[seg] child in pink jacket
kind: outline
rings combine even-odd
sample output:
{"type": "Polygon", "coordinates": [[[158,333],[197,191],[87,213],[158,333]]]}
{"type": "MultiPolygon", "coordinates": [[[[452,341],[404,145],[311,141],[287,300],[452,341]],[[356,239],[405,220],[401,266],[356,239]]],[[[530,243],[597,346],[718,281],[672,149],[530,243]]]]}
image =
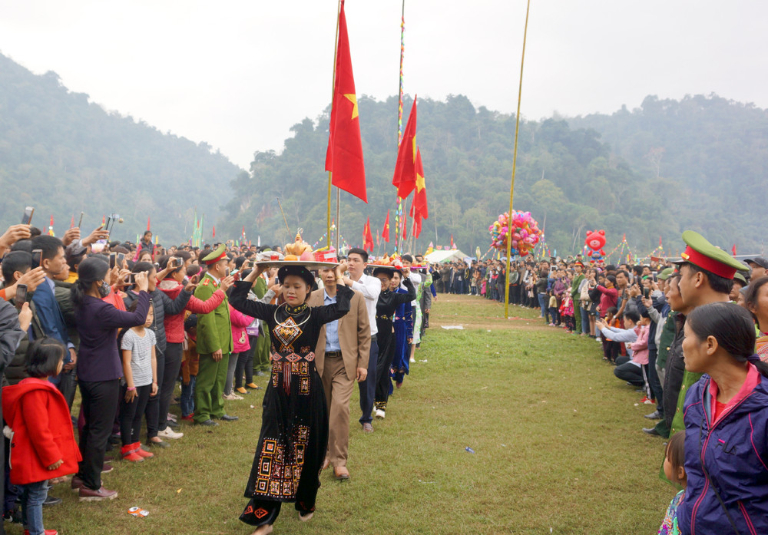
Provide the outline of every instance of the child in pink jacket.
{"type": "MultiPolygon", "coordinates": [[[[251,350],[249,339],[246,329],[255,319],[245,315],[235,309],[229,304],[231,326],[233,342],[233,351],[230,357],[228,367],[227,376],[224,389],[224,398],[228,400],[242,400],[243,398],[233,392],[233,385],[235,372],[239,360],[246,360],[248,352],[251,350]]],[[[244,394],[250,393],[246,388],[240,387],[237,392],[244,394]]],[[[241,377],[238,381],[240,384],[241,377]]]]}

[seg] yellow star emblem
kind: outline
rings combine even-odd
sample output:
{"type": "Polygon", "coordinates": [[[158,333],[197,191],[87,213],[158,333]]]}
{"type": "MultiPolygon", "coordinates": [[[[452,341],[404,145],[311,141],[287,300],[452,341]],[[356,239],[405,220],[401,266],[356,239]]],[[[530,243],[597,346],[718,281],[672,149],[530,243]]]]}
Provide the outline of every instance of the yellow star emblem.
{"type": "Polygon", "coordinates": [[[419,174],[417,172],[416,177],[417,177],[416,182],[416,186],[417,192],[421,192],[425,187],[425,178],[419,174]]]}
{"type": "Polygon", "coordinates": [[[351,119],[353,119],[357,118],[359,114],[358,111],[358,105],[357,101],[356,96],[355,94],[344,94],[344,98],[345,97],[353,103],[353,110],[351,119]]]}

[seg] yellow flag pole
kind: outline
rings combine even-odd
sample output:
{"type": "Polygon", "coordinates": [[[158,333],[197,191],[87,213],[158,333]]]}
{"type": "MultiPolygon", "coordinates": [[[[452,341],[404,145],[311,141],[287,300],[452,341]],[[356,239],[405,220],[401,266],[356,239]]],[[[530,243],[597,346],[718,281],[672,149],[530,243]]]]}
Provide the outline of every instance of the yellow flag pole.
{"type": "Polygon", "coordinates": [[[521,102],[523,78],[523,72],[527,33],[528,22],[530,7],[530,0],[528,0],[527,5],[522,53],[518,97],[516,120],[516,126],[514,143],[513,164],[510,194],[510,203],[507,235],[505,283],[505,318],[509,318],[509,293],[510,265],[512,232],[513,205],[516,168],[516,163],[518,148],[518,142],[520,115],[521,102]]]}
{"type": "MultiPolygon", "coordinates": [[[[332,193],[332,172],[328,170],[328,182],[327,205],[327,239],[325,249],[330,249],[331,229],[331,215],[332,193]]],[[[337,23],[335,35],[334,57],[334,61],[332,85],[332,104],[331,115],[333,112],[333,100],[335,91],[337,52],[339,28],[339,18],[341,6],[341,0],[339,0],[337,10],[337,23]]]]}

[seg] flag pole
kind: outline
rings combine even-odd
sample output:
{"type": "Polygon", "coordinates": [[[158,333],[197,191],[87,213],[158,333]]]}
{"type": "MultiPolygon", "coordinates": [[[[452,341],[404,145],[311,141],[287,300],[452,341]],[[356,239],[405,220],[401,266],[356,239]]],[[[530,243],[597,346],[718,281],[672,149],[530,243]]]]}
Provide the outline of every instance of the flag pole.
{"type": "Polygon", "coordinates": [[[516,171],[516,163],[518,148],[518,142],[520,115],[521,102],[523,78],[523,72],[528,23],[530,7],[530,0],[527,0],[527,5],[521,61],[521,63],[518,98],[516,118],[516,126],[514,143],[513,162],[512,176],[510,192],[509,222],[508,226],[506,245],[505,298],[505,318],[509,318],[509,278],[511,249],[512,233],[513,203],[514,197],[514,190],[516,171]]]}
{"type": "MultiPolygon", "coordinates": [[[[340,190],[337,186],[336,191],[337,195],[336,196],[336,232],[335,236],[336,240],[335,241],[336,254],[338,257],[339,251],[339,245],[340,223],[340,190]]],[[[327,242],[328,246],[330,250],[330,244],[331,243],[327,242]]]]}
{"type": "Polygon", "coordinates": [[[276,199],[282,215],[286,228],[288,232],[288,238],[290,241],[291,237],[291,231],[289,226],[281,204],[278,196],[276,199]]]}
{"type": "MultiPolygon", "coordinates": [[[[402,127],[403,105],[403,74],[404,52],[404,16],[405,0],[402,0],[401,19],[401,43],[399,77],[399,94],[398,117],[398,150],[402,139],[402,127]]],[[[400,219],[398,216],[398,208],[402,208],[402,200],[398,195],[396,198],[395,232],[394,251],[398,253],[398,247],[400,223],[400,219]]]]}
{"type": "MultiPolygon", "coordinates": [[[[329,118],[332,116],[333,110],[333,101],[335,93],[336,71],[336,66],[338,50],[339,18],[340,18],[341,0],[339,0],[337,8],[337,22],[335,36],[333,77],[332,82],[332,89],[331,114],[329,118]]],[[[331,222],[332,187],[332,172],[328,170],[328,183],[327,206],[327,238],[326,248],[330,250],[331,222]]],[[[337,212],[338,210],[338,203],[337,205],[337,212]]]]}

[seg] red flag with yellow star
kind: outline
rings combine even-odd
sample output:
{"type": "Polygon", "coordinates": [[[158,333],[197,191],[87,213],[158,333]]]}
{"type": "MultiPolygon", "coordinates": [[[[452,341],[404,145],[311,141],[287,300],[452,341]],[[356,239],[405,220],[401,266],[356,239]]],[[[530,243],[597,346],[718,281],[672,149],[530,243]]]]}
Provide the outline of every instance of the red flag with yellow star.
{"type": "Polygon", "coordinates": [[[329,132],[329,140],[326,158],[326,171],[332,172],[332,184],[367,202],[364,162],[359,121],[358,106],[354,82],[343,0],[339,15],[339,30],[337,48],[336,73],[329,132]]]}
{"type": "Polygon", "coordinates": [[[388,209],[386,220],[384,225],[384,229],[382,233],[382,237],[385,241],[385,242],[389,243],[389,231],[390,227],[389,220],[390,215],[388,209]]]}
{"type": "Polygon", "coordinates": [[[363,248],[372,252],[374,249],[374,244],[370,224],[370,218],[368,218],[364,228],[363,234],[364,242],[363,248]]]}
{"type": "Polygon", "coordinates": [[[424,173],[421,157],[420,150],[421,149],[417,148],[415,168],[416,170],[416,178],[414,199],[411,208],[410,215],[416,218],[428,219],[428,207],[424,173]]]}
{"type": "Polygon", "coordinates": [[[393,178],[392,183],[397,189],[397,193],[400,198],[406,198],[415,187],[416,179],[416,169],[415,167],[417,147],[416,142],[417,110],[416,97],[414,100],[405,131],[398,150],[398,154],[395,171],[393,178]]]}

